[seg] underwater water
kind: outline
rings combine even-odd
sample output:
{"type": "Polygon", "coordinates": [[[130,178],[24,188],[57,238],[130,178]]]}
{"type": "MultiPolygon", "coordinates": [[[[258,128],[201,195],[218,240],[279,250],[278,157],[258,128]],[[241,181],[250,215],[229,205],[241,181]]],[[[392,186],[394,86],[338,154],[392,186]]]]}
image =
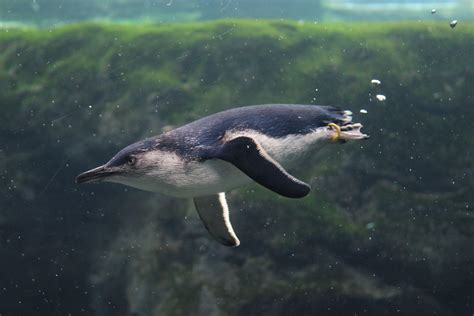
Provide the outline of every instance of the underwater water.
{"type": "Polygon", "coordinates": [[[260,1],[46,0],[0,0],[0,315],[472,315],[474,311],[474,7],[473,1],[260,1]],[[135,141],[158,134],[219,111],[246,105],[271,103],[330,105],[353,111],[354,121],[362,123],[370,140],[324,145],[294,171],[313,188],[304,199],[287,199],[255,183],[227,192],[231,220],[241,245],[233,248],[223,246],[210,237],[196,213],[191,199],[179,199],[111,183],[75,184],[77,174],[106,162],[119,150],[135,141]]]}

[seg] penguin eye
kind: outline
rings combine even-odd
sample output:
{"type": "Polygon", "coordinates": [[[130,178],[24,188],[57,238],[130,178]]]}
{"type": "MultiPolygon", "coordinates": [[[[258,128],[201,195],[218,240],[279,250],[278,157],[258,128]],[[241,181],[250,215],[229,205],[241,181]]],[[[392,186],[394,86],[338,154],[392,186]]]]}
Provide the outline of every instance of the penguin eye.
{"type": "Polygon", "coordinates": [[[136,157],[132,156],[129,156],[127,159],[127,164],[130,166],[136,165],[135,164],[137,160],[136,157]]]}

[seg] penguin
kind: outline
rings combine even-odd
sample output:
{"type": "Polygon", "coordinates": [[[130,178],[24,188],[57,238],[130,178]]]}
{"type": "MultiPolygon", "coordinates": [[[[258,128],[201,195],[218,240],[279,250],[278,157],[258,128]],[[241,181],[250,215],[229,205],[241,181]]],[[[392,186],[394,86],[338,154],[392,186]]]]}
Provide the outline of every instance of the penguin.
{"type": "Polygon", "coordinates": [[[352,122],[352,113],[332,106],[284,104],[266,104],[234,108],[213,114],[157,136],[138,141],[122,149],[105,164],[80,174],[76,178],[77,183],[105,181],[118,183],[144,190],[182,198],[192,198],[200,218],[212,237],[225,246],[238,246],[240,242],[231,224],[225,192],[245,185],[253,181],[278,194],[290,198],[302,198],[310,192],[310,186],[287,171],[297,167],[303,162],[304,158],[312,153],[324,143],[341,143],[351,140],[362,140],[370,137],[361,132],[362,124],[352,122]]]}

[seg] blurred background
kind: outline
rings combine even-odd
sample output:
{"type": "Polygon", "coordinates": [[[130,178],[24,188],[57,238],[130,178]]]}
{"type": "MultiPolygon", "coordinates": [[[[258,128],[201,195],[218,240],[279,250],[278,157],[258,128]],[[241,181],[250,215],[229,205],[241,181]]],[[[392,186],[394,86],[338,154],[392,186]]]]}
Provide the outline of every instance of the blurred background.
{"type": "Polygon", "coordinates": [[[465,0],[435,1],[397,1],[165,0],[0,0],[0,315],[472,315],[474,311],[474,159],[474,2],[465,0]],[[75,185],[75,175],[103,163],[126,145],[218,111],[239,106],[267,103],[329,104],[350,110],[371,136],[369,141],[325,146],[299,170],[314,187],[308,198],[288,200],[254,184],[228,194],[231,216],[241,247],[229,249],[211,240],[189,200],[171,198],[110,183],[75,185]]]}

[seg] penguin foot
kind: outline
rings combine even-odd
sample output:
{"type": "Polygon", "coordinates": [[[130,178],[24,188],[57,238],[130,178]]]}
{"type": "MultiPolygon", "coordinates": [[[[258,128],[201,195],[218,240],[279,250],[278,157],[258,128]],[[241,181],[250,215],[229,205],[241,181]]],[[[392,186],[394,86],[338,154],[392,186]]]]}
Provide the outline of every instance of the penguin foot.
{"type": "Polygon", "coordinates": [[[361,132],[361,127],[362,129],[363,125],[359,123],[353,123],[355,124],[350,124],[344,125],[340,127],[340,134],[339,139],[344,140],[351,140],[366,139],[370,138],[370,136],[361,132]]]}

